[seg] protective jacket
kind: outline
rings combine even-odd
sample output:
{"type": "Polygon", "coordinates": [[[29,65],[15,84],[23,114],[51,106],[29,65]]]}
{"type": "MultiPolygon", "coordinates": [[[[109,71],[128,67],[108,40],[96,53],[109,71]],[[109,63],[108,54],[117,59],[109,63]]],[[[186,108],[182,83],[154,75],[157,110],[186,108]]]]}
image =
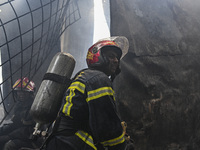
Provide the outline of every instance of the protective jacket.
{"type": "Polygon", "coordinates": [[[7,147],[8,146],[10,146],[10,144],[7,144],[11,139],[12,143],[12,148],[8,148],[11,149],[12,149],[16,150],[17,148],[24,147],[28,147],[32,148],[36,146],[32,144],[34,144],[30,138],[33,132],[33,128],[35,124],[35,123],[31,116],[30,115],[29,111],[33,100],[29,100],[31,99],[29,98],[23,102],[17,101],[14,108],[14,115],[13,115],[11,120],[12,122],[8,124],[4,124],[0,129],[0,149],[3,149],[4,145],[7,147]]]}
{"type": "Polygon", "coordinates": [[[87,69],[80,72],[72,82],[66,93],[65,100],[58,119],[55,124],[54,130],[52,137],[47,145],[47,150],[56,149],[62,150],[63,149],[68,150],[72,149],[79,150],[97,150],[104,149],[106,146],[108,150],[123,150],[124,148],[125,139],[123,133],[121,124],[121,120],[117,114],[115,100],[115,94],[110,80],[107,75],[100,71],[91,69],[87,69]]]}

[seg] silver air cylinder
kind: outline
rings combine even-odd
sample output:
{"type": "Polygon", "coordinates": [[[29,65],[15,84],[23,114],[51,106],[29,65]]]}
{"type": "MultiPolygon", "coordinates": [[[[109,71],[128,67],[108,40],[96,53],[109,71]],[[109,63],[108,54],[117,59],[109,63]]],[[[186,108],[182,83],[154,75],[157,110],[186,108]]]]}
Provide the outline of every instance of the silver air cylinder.
{"type": "Polygon", "coordinates": [[[61,106],[63,96],[70,83],[70,79],[74,69],[75,65],[75,61],[72,55],[68,53],[60,52],[59,51],[53,58],[51,62],[40,86],[37,93],[31,108],[30,112],[36,122],[40,124],[46,124],[54,121],[57,116],[59,110],[61,106]]]}

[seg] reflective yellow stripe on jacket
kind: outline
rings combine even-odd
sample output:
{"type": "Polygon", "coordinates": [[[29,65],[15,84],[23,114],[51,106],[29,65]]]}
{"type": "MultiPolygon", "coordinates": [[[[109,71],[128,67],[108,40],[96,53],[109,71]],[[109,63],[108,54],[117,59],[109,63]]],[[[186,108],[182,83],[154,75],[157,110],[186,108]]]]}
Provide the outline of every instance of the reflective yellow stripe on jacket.
{"type": "Polygon", "coordinates": [[[88,96],[86,100],[88,102],[92,100],[97,99],[104,96],[109,95],[109,96],[113,96],[114,99],[114,90],[110,87],[101,87],[103,88],[96,89],[88,92],[88,96]]]}
{"type": "Polygon", "coordinates": [[[122,134],[122,135],[114,139],[113,139],[106,141],[100,143],[104,146],[113,146],[124,142],[125,141],[124,134],[122,134]]]}
{"type": "Polygon", "coordinates": [[[85,85],[82,83],[78,81],[74,82],[73,82],[68,89],[76,89],[82,93],[84,94],[85,90],[85,85]]]}
{"type": "Polygon", "coordinates": [[[75,92],[73,91],[77,90],[82,93],[84,94],[85,90],[85,85],[82,83],[78,81],[74,82],[73,82],[68,89],[69,91],[70,89],[70,92],[68,96],[66,96],[66,102],[63,108],[62,112],[67,115],[70,116],[70,112],[72,105],[73,107],[72,99],[75,95],[75,92]]]}
{"type": "Polygon", "coordinates": [[[94,144],[92,136],[88,134],[88,133],[81,130],[78,131],[74,134],[76,135],[86,143],[96,150],[97,150],[97,149],[94,144]]]}

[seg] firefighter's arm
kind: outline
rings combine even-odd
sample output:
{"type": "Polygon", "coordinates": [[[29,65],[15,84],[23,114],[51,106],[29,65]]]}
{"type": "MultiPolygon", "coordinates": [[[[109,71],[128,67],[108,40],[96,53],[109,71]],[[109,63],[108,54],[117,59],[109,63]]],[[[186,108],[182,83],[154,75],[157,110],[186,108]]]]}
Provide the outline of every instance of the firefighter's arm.
{"type": "Polygon", "coordinates": [[[95,142],[98,143],[102,144],[104,147],[108,147],[109,150],[113,149],[123,150],[123,148],[125,145],[125,140],[123,130],[121,124],[121,122],[118,116],[114,107],[113,108],[112,98],[110,101],[109,96],[104,97],[100,98],[94,100],[89,102],[89,118],[90,126],[92,133],[95,142]]]}

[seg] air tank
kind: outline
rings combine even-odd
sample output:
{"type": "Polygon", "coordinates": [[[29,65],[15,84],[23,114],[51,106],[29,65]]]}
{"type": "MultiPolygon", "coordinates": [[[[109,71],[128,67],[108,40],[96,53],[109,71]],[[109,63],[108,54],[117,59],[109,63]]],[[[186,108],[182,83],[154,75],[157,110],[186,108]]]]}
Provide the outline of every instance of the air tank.
{"type": "Polygon", "coordinates": [[[64,94],[70,83],[70,79],[74,69],[75,65],[75,61],[72,55],[68,53],[62,52],[58,52],[53,58],[44,77],[36,95],[32,105],[31,108],[30,112],[36,122],[40,124],[46,124],[54,121],[56,117],[61,106],[62,101],[64,94]]]}

